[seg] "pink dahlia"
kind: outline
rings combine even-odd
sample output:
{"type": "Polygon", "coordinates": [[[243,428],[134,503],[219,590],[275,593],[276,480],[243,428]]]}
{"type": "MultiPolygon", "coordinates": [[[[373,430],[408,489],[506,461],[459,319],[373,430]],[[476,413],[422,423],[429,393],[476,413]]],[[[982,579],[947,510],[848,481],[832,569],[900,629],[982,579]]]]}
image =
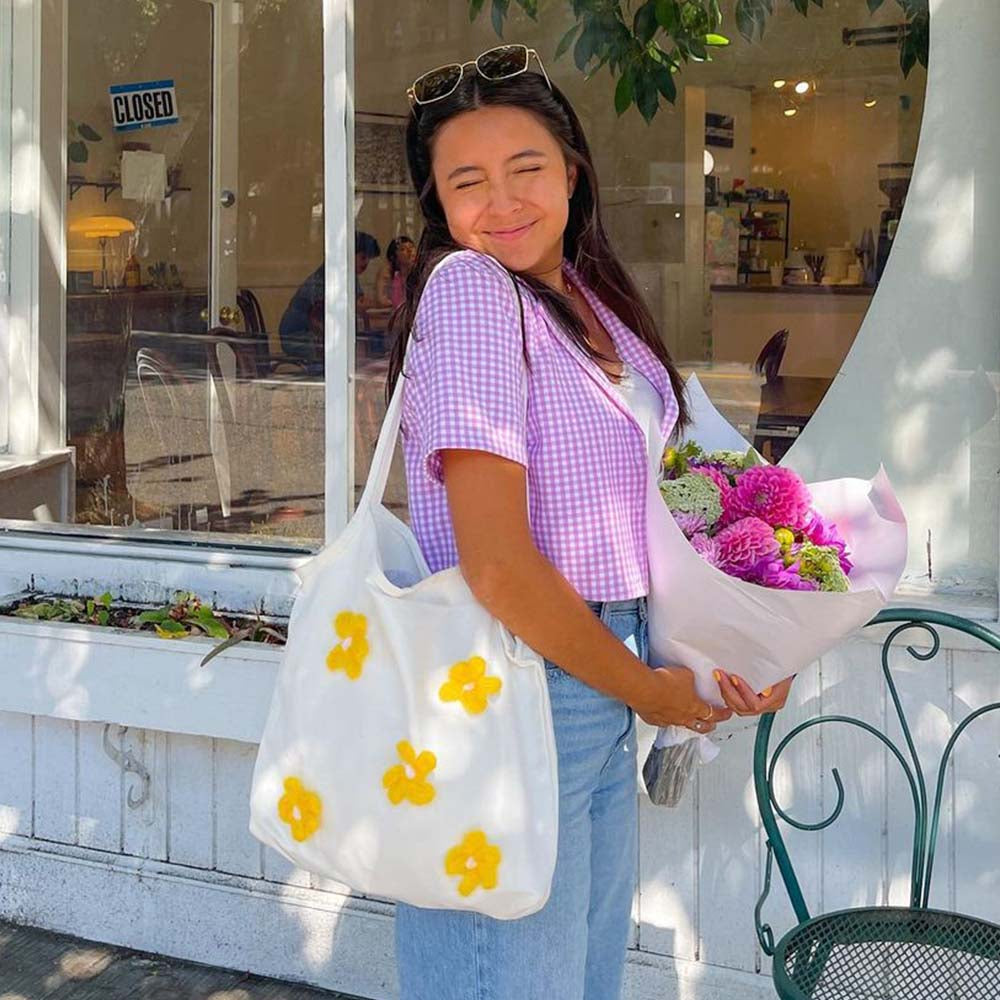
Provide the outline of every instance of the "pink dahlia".
{"type": "Polygon", "coordinates": [[[677,511],[671,511],[674,519],[686,537],[690,539],[697,533],[706,531],[707,525],[705,517],[700,514],[677,511]]]}
{"type": "Polygon", "coordinates": [[[811,513],[811,497],[807,488],[798,475],[789,469],[775,466],[756,466],[748,469],[737,478],[736,483],[723,497],[723,515],[720,523],[728,525],[747,517],[756,518],[775,528],[787,527],[793,530],[801,530],[811,513]]]}
{"type": "Polygon", "coordinates": [[[762,560],[768,560],[780,557],[780,546],[771,527],[761,519],[749,515],[721,530],[714,538],[717,547],[719,566],[732,575],[742,578],[752,575],[755,568],[762,560]]]}
{"type": "Polygon", "coordinates": [[[697,551],[700,556],[712,565],[721,568],[719,562],[718,546],[715,539],[710,537],[705,532],[700,532],[691,536],[690,540],[693,548],[697,551]]]}
{"type": "Polygon", "coordinates": [[[845,574],[849,574],[853,568],[853,564],[848,554],[848,548],[835,523],[825,518],[814,509],[801,529],[806,538],[817,546],[831,546],[837,551],[841,567],[845,574]]]}

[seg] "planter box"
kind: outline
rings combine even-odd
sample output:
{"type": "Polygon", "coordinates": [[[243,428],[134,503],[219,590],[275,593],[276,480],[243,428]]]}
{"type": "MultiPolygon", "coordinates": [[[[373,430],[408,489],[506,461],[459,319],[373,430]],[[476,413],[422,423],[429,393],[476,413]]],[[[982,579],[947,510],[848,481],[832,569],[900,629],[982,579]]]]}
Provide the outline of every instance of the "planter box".
{"type": "Polygon", "coordinates": [[[0,710],[71,720],[113,722],[130,727],[259,743],[283,647],[251,642],[240,643],[200,667],[200,661],[220,641],[206,638],[162,639],[148,632],[61,622],[43,622],[0,615],[0,647],[4,653],[0,679],[0,710]]]}

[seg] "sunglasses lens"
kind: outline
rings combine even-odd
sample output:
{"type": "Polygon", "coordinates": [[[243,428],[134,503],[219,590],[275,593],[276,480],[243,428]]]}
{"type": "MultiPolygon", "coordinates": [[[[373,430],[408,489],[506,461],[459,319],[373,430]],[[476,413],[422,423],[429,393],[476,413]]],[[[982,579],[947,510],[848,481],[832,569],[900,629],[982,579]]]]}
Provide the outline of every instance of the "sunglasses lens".
{"type": "Polygon", "coordinates": [[[413,93],[417,103],[425,103],[445,97],[455,89],[461,77],[462,68],[457,63],[427,72],[413,83],[413,93]]]}
{"type": "Polygon", "coordinates": [[[528,51],[526,46],[520,45],[508,45],[496,47],[480,55],[476,61],[478,70],[482,76],[492,80],[500,80],[526,71],[528,63],[528,51]]]}

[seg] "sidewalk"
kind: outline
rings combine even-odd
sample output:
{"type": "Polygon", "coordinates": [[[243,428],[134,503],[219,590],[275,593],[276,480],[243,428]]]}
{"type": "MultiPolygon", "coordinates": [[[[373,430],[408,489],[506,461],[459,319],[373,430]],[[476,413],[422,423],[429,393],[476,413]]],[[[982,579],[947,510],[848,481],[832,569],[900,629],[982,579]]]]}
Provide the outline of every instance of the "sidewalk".
{"type": "Polygon", "coordinates": [[[0,1000],[365,1000],[360,998],[155,955],[0,921],[0,1000]]]}

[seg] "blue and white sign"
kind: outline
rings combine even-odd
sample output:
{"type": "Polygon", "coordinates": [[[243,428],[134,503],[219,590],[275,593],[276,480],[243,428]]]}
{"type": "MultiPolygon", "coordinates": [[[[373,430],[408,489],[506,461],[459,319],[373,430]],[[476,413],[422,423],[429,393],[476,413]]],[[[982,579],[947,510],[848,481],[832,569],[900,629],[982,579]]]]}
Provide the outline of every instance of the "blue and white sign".
{"type": "Polygon", "coordinates": [[[115,85],[109,88],[114,129],[117,133],[145,128],[176,124],[179,120],[173,79],[115,85]]]}

